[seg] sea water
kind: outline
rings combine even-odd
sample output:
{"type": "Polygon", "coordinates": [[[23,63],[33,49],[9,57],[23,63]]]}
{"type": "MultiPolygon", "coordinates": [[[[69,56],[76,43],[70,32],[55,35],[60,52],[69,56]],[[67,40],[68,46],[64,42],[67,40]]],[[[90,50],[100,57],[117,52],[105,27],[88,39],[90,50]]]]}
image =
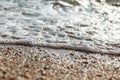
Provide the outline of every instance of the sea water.
{"type": "Polygon", "coordinates": [[[0,40],[8,40],[6,41],[13,40],[19,40],[19,41],[23,40],[35,42],[39,44],[40,43],[51,43],[58,44],[56,43],[67,45],[67,44],[72,45],[80,45],[93,46],[101,49],[104,48],[112,48],[114,49],[119,48],[120,44],[120,13],[119,0],[113,1],[114,0],[107,1],[109,0],[105,0],[107,2],[101,3],[103,0],[0,0],[0,40]],[[117,4],[113,6],[112,3],[117,4]],[[114,2],[109,2],[112,1],[114,2]],[[117,7],[115,6],[118,5],[117,7]]]}

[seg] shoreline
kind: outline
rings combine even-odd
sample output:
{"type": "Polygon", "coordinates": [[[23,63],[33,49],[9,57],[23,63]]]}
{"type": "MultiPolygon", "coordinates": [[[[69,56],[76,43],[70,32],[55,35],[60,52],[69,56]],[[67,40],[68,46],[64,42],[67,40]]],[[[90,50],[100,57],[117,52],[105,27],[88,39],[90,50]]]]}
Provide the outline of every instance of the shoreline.
{"type": "Polygon", "coordinates": [[[101,49],[96,47],[84,45],[85,44],[75,45],[68,45],[64,44],[60,43],[62,44],[48,43],[37,43],[30,41],[24,41],[14,40],[10,41],[9,39],[9,41],[5,40],[1,41],[0,40],[0,45],[15,45],[24,46],[28,47],[26,46],[31,47],[44,47],[54,49],[59,49],[72,50],[82,52],[86,52],[99,54],[112,55],[119,56],[120,54],[119,47],[118,49],[116,48],[117,49],[113,49],[109,48],[111,49],[107,48],[109,49],[105,48],[101,49]]]}
{"type": "Polygon", "coordinates": [[[99,80],[108,79],[118,80],[120,79],[119,74],[120,76],[120,57],[118,56],[109,55],[97,54],[92,54],[84,52],[80,52],[72,50],[56,49],[47,48],[39,47],[34,47],[15,45],[1,45],[0,43],[0,79],[3,80],[7,79],[10,80],[10,79],[15,80],[42,80],[52,79],[56,80],[60,79],[67,80],[65,79],[72,80],[80,80],[78,79],[87,80],[91,80],[95,79],[99,80]]]}

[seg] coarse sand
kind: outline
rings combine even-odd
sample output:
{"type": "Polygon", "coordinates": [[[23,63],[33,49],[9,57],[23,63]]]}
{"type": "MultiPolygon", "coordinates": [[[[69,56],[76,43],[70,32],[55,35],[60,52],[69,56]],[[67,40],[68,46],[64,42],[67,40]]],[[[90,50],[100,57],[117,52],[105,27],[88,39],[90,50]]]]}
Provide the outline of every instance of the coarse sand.
{"type": "Polygon", "coordinates": [[[55,49],[40,47],[34,47],[15,45],[7,45],[1,44],[0,47],[0,80],[120,80],[120,56],[111,55],[103,54],[97,54],[91,53],[81,52],[70,50],[59,49],[55,49]]]}

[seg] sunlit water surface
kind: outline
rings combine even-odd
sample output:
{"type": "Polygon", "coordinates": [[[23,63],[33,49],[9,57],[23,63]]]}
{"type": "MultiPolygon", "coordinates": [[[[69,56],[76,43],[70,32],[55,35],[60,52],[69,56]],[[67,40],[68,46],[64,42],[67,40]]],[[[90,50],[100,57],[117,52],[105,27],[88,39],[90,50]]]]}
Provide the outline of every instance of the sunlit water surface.
{"type": "Polygon", "coordinates": [[[62,44],[77,45],[82,45],[91,46],[102,49],[105,48],[115,48],[115,49],[120,47],[120,7],[112,6],[107,3],[101,4],[93,0],[42,0],[0,0],[0,40],[26,40],[39,43],[53,43],[57,44],[58,43],[62,44]]]}

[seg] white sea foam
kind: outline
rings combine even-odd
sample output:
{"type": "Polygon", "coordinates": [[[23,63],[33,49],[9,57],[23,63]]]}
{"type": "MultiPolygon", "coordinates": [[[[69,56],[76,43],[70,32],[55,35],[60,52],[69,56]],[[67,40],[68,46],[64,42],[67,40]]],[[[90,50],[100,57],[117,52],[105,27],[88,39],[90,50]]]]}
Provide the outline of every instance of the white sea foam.
{"type": "Polygon", "coordinates": [[[98,3],[93,0],[90,3],[89,0],[39,0],[1,0],[0,3],[0,40],[26,40],[35,42],[40,43],[60,43],[72,45],[79,45],[83,44],[96,47],[100,49],[104,49],[109,48],[115,49],[119,47],[120,45],[120,8],[118,7],[114,7],[108,4],[103,4],[98,3]]]}

